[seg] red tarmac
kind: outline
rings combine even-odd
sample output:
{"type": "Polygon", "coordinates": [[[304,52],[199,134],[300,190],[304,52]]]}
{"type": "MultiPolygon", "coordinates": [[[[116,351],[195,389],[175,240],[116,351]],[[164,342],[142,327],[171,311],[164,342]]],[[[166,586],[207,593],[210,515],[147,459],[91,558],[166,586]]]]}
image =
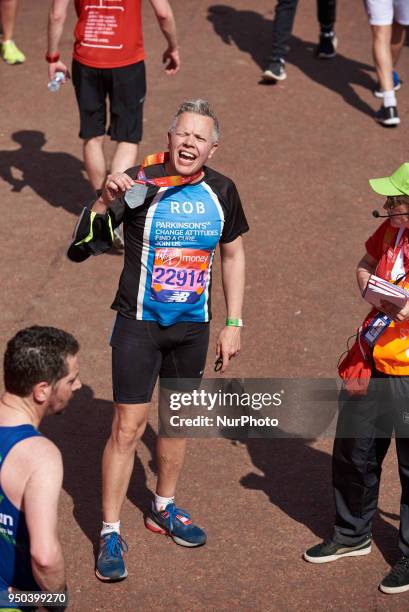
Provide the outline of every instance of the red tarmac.
{"type": "MultiPolygon", "coordinates": [[[[0,127],[0,200],[2,208],[2,240],[1,347],[17,329],[33,323],[58,325],[73,332],[80,339],[83,389],[66,415],[45,422],[43,429],[62,449],[65,467],[60,527],[66,557],[72,611],[181,611],[227,610],[401,611],[409,608],[409,593],[389,597],[377,591],[377,585],[399,554],[397,548],[400,486],[392,446],[384,469],[379,512],[374,525],[374,546],[370,556],[319,566],[309,565],[300,558],[304,549],[330,534],[334,513],[331,485],[331,439],[251,440],[244,444],[223,440],[192,440],[176,499],[208,533],[208,545],[194,551],[177,546],[168,538],[157,537],[144,528],[143,515],[155,483],[153,458],[156,424],[154,409],[136,461],[134,474],[122,515],[123,534],[129,545],[126,582],[102,585],[94,576],[94,551],[100,525],[100,462],[111,419],[110,351],[108,341],[114,315],[110,309],[121,267],[121,255],[105,255],[75,266],[63,255],[78,212],[92,197],[82,165],[76,104],[71,83],[54,95],[47,90],[46,41],[47,2],[21,0],[16,39],[28,58],[23,66],[0,65],[1,116],[0,127]]],[[[358,293],[353,271],[364,250],[364,241],[379,225],[370,212],[384,203],[370,189],[367,178],[387,175],[408,158],[409,95],[409,49],[404,48],[399,69],[405,83],[398,95],[401,127],[386,131],[371,118],[379,103],[370,93],[376,78],[372,67],[370,35],[362,3],[351,0],[339,2],[337,27],[339,53],[333,61],[318,61],[312,56],[318,33],[314,1],[300,0],[285,82],[269,87],[258,82],[268,52],[274,4],[273,0],[222,0],[221,5],[208,0],[173,1],[179,29],[183,67],[174,79],[163,75],[160,60],[165,45],[147,2],[144,10],[149,92],[147,96],[142,155],[164,149],[168,123],[179,102],[188,97],[208,97],[221,118],[222,140],[212,166],[236,180],[252,229],[245,239],[248,260],[243,354],[231,365],[229,377],[335,377],[337,358],[366,311],[358,293]]],[[[206,373],[211,378],[215,336],[225,317],[218,267],[214,281],[212,341],[206,373]]],[[[65,27],[61,56],[70,60],[74,11],[65,27]]]]}

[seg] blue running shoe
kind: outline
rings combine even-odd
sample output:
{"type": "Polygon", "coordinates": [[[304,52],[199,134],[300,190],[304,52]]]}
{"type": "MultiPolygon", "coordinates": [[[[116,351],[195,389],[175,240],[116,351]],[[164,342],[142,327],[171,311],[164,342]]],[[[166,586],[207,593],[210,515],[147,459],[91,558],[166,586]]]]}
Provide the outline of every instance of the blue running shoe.
{"type": "Polygon", "coordinates": [[[190,516],[185,510],[176,507],[174,503],[169,503],[164,511],[157,512],[152,502],[151,508],[145,516],[145,526],[152,532],[170,536],[174,542],[182,546],[189,547],[197,547],[205,544],[207,537],[205,532],[190,520],[190,516]]]}
{"type": "MultiPolygon", "coordinates": [[[[399,78],[397,71],[393,71],[393,87],[394,91],[398,91],[401,87],[402,82],[399,78]]],[[[383,98],[383,93],[378,82],[375,87],[374,91],[373,92],[374,96],[378,98],[383,98]]]]}
{"type": "Polygon", "coordinates": [[[103,581],[119,581],[125,579],[127,576],[127,571],[123,559],[123,552],[128,552],[128,546],[119,533],[113,531],[101,536],[100,549],[97,561],[95,573],[98,578],[103,581]]]}

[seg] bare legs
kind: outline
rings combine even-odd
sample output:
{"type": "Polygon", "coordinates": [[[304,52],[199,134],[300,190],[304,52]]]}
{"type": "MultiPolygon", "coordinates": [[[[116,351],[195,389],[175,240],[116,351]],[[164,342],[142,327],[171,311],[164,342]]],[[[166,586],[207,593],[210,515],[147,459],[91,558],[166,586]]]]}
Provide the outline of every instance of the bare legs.
{"type": "MultiPolygon", "coordinates": [[[[137,443],[143,434],[146,426],[149,404],[136,404],[132,405],[120,404],[114,404],[114,416],[111,435],[104,450],[102,467],[103,475],[103,521],[111,523],[119,521],[120,511],[125,498],[133,468],[137,443]]],[[[186,445],[186,439],[158,438],[157,445],[158,478],[157,489],[158,496],[170,497],[174,495],[178,479],[184,460],[186,445]]]]}
{"type": "Polygon", "coordinates": [[[402,25],[394,22],[393,25],[379,26],[371,26],[372,34],[372,47],[374,60],[379,82],[382,91],[389,91],[393,89],[393,82],[392,73],[393,69],[397,64],[404,41],[406,28],[402,25]]]}
{"type": "Polygon", "coordinates": [[[393,79],[392,75],[393,69],[391,46],[392,26],[386,25],[388,26],[371,26],[372,32],[372,49],[374,61],[380,85],[382,91],[391,91],[393,88],[393,79]]]}
{"type": "Polygon", "coordinates": [[[183,466],[186,449],[186,439],[174,438],[165,438],[159,437],[157,441],[156,451],[157,455],[158,475],[157,486],[156,490],[157,494],[163,497],[173,497],[175,494],[176,487],[180,472],[183,466]]]}
{"type": "Polygon", "coordinates": [[[16,20],[17,8],[17,0],[0,0],[0,12],[1,24],[3,32],[3,41],[1,47],[1,55],[4,61],[10,65],[23,63],[26,59],[24,54],[18,48],[13,41],[13,37],[16,20]]]}
{"type": "Polygon", "coordinates": [[[375,114],[375,119],[385,126],[397,126],[400,122],[397,109],[397,102],[395,93],[396,83],[394,85],[394,78],[393,71],[398,61],[405,38],[406,27],[394,21],[392,25],[371,25],[372,37],[372,48],[375,66],[377,73],[379,86],[374,93],[377,97],[382,98],[382,106],[375,114]]]}
{"type": "Polygon", "coordinates": [[[3,42],[5,42],[12,39],[13,37],[15,27],[17,8],[17,0],[1,0],[0,3],[1,17],[1,21],[3,32],[3,42]]]}

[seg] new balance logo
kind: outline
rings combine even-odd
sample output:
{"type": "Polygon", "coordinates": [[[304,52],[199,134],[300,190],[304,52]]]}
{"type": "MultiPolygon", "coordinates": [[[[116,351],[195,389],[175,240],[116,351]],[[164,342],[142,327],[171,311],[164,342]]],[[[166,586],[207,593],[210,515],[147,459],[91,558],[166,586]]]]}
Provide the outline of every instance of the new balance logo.
{"type": "Polygon", "coordinates": [[[169,297],[168,302],[184,303],[186,302],[190,294],[189,292],[175,292],[169,297]]]}

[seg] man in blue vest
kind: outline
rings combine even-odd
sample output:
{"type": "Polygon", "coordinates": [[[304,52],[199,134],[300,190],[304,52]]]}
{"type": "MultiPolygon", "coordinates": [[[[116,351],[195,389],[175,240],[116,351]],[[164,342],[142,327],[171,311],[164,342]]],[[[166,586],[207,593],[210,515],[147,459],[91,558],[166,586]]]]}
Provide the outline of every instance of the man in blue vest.
{"type": "Polygon", "coordinates": [[[37,430],[43,416],[60,413],[66,406],[74,391],[81,387],[77,355],[79,348],[78,341],[70,334],[57,328],[34,326],[18,332],[8,343],[4,358],[4,393],[0,400],[0,609],[15,609],[17,605],[13,601],[13,592],[20,590],[63,594],[66,590],[65,566],[57,531],[57,510],[63,475],[61,454],[55,445],[37,430]]]}

